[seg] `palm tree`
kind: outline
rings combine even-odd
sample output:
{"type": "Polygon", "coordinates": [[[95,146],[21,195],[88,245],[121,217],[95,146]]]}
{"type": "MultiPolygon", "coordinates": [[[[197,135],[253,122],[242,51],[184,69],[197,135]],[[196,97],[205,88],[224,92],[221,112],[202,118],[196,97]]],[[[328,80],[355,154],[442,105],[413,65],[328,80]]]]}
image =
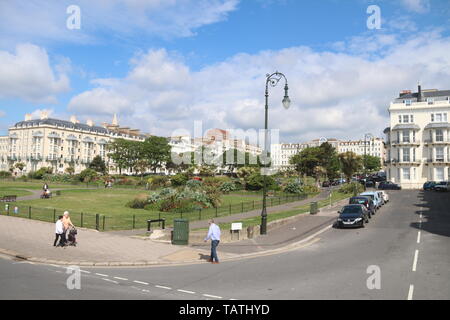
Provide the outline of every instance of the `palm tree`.
{"type": "Polygon", "coordinates": [[[339,159],[341,163],[342,169],[343,172],[347,179],[347,182],[350,183],[352,177],[356,172],[362,168],[362,158],[353,152],[349,151],[344,153],[339,154],[339,159]]]}

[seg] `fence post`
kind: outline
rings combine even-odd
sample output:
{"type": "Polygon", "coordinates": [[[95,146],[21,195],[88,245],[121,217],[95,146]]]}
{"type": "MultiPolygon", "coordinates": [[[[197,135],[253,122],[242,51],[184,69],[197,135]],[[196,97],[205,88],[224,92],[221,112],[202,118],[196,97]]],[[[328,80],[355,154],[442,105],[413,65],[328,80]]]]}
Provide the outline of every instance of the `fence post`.
{"type": "Polygon", "coordinates": [[[105,218],[107,218],[103,215],[102,229],[104,232],[105,228],[105,218]]]}
{"type": "Polygon", "coordinates": [[[199,212],[199,220],[201,220],[201,213],[202,209],[200,207],[199,212]]]}
{"type": "Polygon", "coordinates": [[[81,211],[81,221],[80,224],[82,228],[83,226],[83,214],[81,211]]]}
{"type": "Polygon", "coordinates": [[[253,211],[255,208],[255,201],[253,199],[253,211]]]}
{"type": "MultiPolygon", "coordinates": [[[[161,212],[158,212],[158,219],[161,220],[161,212]]],[[[159,221],[158,224],[159,228],[161,225],[161,221],[159,221]]]]}
{"type": "Polygon", "coordinates": [[[98,232],[99,228],[99,214],[96,214],[96,229],[98,232]]]}
{"type": "Polygon", "coordinates": [[[241,205],[242,209],[241,207],[242,211],[241,209],[242,214],[244,211],[244,202],[242,202],[241,205]]]}
{"type": "Polygon", "coordinates": [[[218,216],[218,207],[216,206],[215,211],[215,215],[217,219],[218,216]]]}
{"type": "Polygon", "coordinates": [[[135,228],[135,215],[133,215],[133,220],[132,227],[133,231],[135,228]]]}
{"type": "Polygon", "coordinates": [[[56,209],[54,209],[53,212],[53,222],[56,222],[56,209]]]}
{"type": "Polygon", "coordinates": [[[29,213],[28,216],[29,214],[29,219],[31,219],[31,206],[29,206],[29,213]]]}
{"type": "Polygon", "coordinates": [[[231,203],[229,206],[229,213],[231,216],[231,203]]]}

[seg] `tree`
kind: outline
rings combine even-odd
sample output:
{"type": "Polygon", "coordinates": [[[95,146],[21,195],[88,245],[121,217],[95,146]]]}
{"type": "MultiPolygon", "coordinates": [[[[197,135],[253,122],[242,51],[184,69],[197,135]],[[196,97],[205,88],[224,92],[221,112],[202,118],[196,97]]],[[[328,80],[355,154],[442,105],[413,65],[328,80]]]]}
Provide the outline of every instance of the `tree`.
{"type": "Polygon", "coordinates": [[[226,168],[228,173],[233,173],[236,169],[244,167],[259,167],[260,165],[258,157],[250,153],[241,151],[236,149],[231,149],[224,152],[221,157],[221,164],[226,168]]]}
{"type": "Polygon", "coordinates": [[[113,141],[114,142],[109,143],[107,148],[111,152],[107,154],[114,162],[119,169],[120,174],[124,168],[128,168],[131,172],[138,161],[144,159],[144,142],[127,140],[121,138],[113,141]]]}
{"type": "Polygon", "coordinates": [[[341,163],[343,173],[344,173],[347,179],[347,182],[350,182],[352,177],[356,172],[362,168],[362,157],[359,156],[353,152],[349,151],[338,155],[341,163]]]}
{"type": "Polygon", "coordinates": [[[306,148],[299,153],[293,156],[290,160],[290,164],[294,165],[297,171],[301,174],[308,176],[313,176],[315,173],[315,168],[321,165],[321,157],[320,159],[321,153],[319,147],[310,147],[306,148]]]}
{"type": "Polygon", "coordinates": [[[148,163],[150,169],[154,170],[155,173],[158,168],[161,168],[165,164],[171,160],[171,147],[168,142],[167,138],[154,136],[148,138],[143,142],[142,151],[142,159],[145,159],[148,163]]]}
{"type": "Polygon", "coordinates": [[[70,166],[66,168],[65,171],[67,174],[72,175],[74,174],[75,170],[76,169],[72,166],[70,166]]]}
{"type": "Polygon", "coordinates": [[[105,174],[107,169],[104,161],[99,154],[96,156],[95,156],[90,164],[89,163],[89,168],[94,170],[99,173],[105,174]]]}
{"type": "Polygon", "coordinates": [[[79,177],[80,181],[82,181],[88,183],[95,179],[96,178],[98,174],[97,173],[95,170],[88,168],[87,168],[80,173],[79,177]]]}
{"type": "Polygon", "coordinates": [[[326,142],[321,144],[318,151],[318,155],[320,160],[320,166],[324,168],[325,172],[328,179],[335,179],[339,177],[340,164],[337,151],[330,143],[326,142]]]}
{"type": "Polygon", "coordinates": [[[149,167],[149,164],[147,160],[139,160],[135,163],[135,167],[134,168],[136,172],[141,173],[141,180],[143,180],[143,176],[149,167]]]}
{"type": "Polygon", "coordinates": [[[380,170],[381,168],[381,159],[378,157],[370,155],[366,155],[365,158],[363,155],[363,162],[365,165],[368,172],[376,172],[380,170]]]}
{"type": "Polygon", "coordinates": [[[21,162],[17,162],[14,167],[20,170],[20,171],[22,175],[22,172],[26,165],[24,164],[26,163],[21,162]]]}

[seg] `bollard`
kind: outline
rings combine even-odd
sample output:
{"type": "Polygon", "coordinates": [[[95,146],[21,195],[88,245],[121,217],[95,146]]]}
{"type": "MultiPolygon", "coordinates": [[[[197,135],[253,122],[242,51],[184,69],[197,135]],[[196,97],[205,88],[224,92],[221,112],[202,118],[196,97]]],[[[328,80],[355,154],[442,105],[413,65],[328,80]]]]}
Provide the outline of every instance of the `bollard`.
{"type": "Polygon", "coordinates": [[[99,214],[96,214],[96,229],[98,232],[99,228],[99,214]]]}

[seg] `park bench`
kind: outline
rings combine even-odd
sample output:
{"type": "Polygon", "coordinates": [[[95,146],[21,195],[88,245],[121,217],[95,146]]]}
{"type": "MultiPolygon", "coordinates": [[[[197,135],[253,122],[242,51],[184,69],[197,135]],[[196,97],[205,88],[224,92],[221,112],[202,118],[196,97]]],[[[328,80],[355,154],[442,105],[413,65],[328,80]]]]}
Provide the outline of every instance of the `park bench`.
{"type": "Polygon", "coordinates": [[[162,229],[165,229],[165,219],[157,219],[155,220],[147,220],[147,227],[148,225],[147,231],[150,232],[151,230],[151,224],[154,223],[162,223],[162,229]]]}
{"type": "Polygon", "coordinates": [[[0,202],[16,202],[16,200],[17,196],[15,195],[8,195],[4,196],[0,198],[0,202]]]}

